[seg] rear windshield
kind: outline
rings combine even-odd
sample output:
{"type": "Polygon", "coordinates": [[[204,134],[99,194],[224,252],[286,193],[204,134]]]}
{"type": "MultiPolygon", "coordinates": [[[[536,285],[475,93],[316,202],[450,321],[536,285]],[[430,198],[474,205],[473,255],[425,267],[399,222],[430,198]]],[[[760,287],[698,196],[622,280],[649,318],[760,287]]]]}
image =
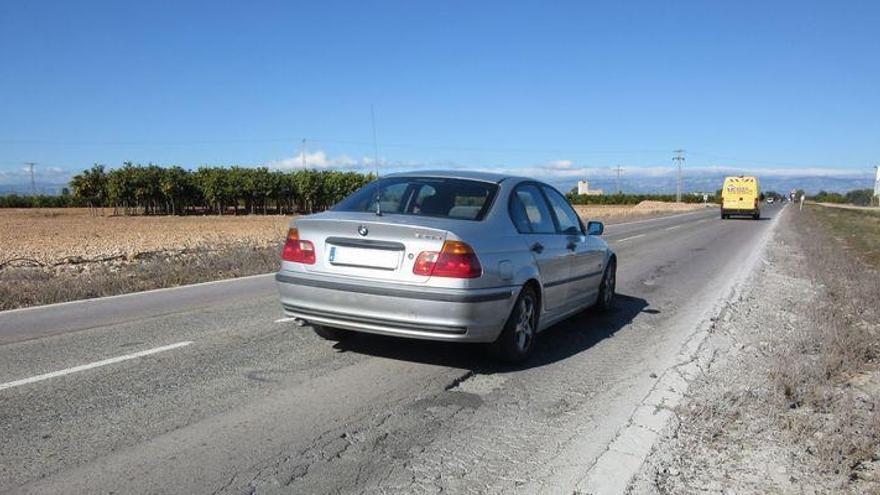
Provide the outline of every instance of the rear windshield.
{"type": "Polygon", "coordinates": [[[491,205],[498,188],[497,184],[463,179],[434,178],[392,177],[375,181],[365,186],[338,203],[332,210],[339,211],[372,212],[379,210],[383,214],[402,214],[471,220],[482,220],[491,205]]]}

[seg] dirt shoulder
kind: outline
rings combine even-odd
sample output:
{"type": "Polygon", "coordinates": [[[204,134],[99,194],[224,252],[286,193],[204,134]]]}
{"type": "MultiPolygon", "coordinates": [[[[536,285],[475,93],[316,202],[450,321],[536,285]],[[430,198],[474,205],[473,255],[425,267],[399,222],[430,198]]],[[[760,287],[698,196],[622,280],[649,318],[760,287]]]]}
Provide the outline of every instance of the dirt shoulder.
{"type": "Polygon", "coordinates": [[[245,246],[258,248],[276,245],[285,235],[291,217],[278,215],[204,216],[111,216],[112,209],[105,209],[106,216],[91,214],[87,208],[0,209],[0,257],[0,264],[19,259],[45,265],[75,264],[82,261],[108,259],[132,259],[149,254],[221,249],[245,246]]]}
{"type": "MultiPolygon", "coordinates": [[[[706,358],[701,371],[689,385],[686,399],[673,412],[673,417],[627,491],[631,493],[880,493],[880,324],[880,276],[863,249],[835,230],[841,228],[823,207],[813,206],[799,212],[791,207],[779,225],[760,268],[752,274],[737,298],[729,303],[718,316],[699,354],[706,358]]],[[[874,219],[864,218],[851,221],[871,231],[874,219]]]]}
{"type": "Polygon", "coordinates": [[[880,207],[874,206],[862,206],[849,204],[827,203],[814,203],[818,205],[831,208],[844,209],[859,211],[864,211],[873,212],[880,215],[880,207]]]}
{"type": "Polygon", "coordinates": [[[635,205],[574,205],[575,210],[584,220],[598,220],[609,224],[635,221],[701,210],[708,208],[715,208],[719,206],[712,204],[708,205],[688,203],[670,203],[655,201],[643,201],[635,205]]]}

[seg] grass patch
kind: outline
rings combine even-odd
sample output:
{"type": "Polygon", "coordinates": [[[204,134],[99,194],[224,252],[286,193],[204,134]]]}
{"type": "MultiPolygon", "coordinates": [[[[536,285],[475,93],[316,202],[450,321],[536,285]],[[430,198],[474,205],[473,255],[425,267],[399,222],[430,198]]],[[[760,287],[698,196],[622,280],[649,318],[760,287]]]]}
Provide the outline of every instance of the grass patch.
{"type": "Polygon", "coordinates": [[[872,267],[880,269],[880,211],[847,209],[826,207],[819,205],[811,205],[806,209],[815,219],[823,224],[833,236],[843,243],[848,248],[855,252],[857,256],[872,267]]]}
{"type": "Polygon", "coordinates": [[[805,270],[820,296],[799,308],[807,323],[797,326],[777,348],[773,376],[783,408],[789,411],[781,417],[797,439],[807,439],[824,471],[852,480],[857,480],[864,465],[876,461],[880,452],[880,347],[880,277],[877,271],[880,266],[880,214],[868,211],[847,210],[813,206],[802,212],[795,221],[795,232],[806,259],[805,270]]]}

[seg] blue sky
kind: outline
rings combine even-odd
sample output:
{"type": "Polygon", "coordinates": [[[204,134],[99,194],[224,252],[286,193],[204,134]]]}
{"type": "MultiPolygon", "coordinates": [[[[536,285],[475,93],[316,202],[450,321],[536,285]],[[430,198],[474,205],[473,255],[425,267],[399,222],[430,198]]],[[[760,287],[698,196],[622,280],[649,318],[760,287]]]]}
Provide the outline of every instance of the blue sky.
{"type": "Polygon", "coordinates": [[[301,163],[301,139],[306,138],[309,167],[370,168],[373,154],[370,106],[375,106],[380,160],[383,169],[430,166],[517,170],[551,176],[602,175],[618,164],[630,171],[667,174],[674,148],[685,148],[688,169],[734,168],[765,173],[870,174],[880,159],[880,5],[877,1],[819,2],[307,2],[23,2],[0,0],[0,182],[20,179],[23,162],[34,161],[44,176],[60,176],[97,162],[117,166],[124,160],[188,166],[236,164],[293,167],[301,163]]]}

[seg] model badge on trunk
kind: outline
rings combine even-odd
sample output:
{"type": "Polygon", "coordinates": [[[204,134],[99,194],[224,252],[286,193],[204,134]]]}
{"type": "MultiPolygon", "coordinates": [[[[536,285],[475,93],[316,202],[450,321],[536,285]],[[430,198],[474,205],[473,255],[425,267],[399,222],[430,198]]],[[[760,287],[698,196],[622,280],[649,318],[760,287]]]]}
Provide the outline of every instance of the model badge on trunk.
{"type": "Polygon", "coordinates": [[[366,236],[368,233],[368,228],[364,225],[359,225],[358,227],[358,231],[359,235],[364,236],[366,236]]]}

